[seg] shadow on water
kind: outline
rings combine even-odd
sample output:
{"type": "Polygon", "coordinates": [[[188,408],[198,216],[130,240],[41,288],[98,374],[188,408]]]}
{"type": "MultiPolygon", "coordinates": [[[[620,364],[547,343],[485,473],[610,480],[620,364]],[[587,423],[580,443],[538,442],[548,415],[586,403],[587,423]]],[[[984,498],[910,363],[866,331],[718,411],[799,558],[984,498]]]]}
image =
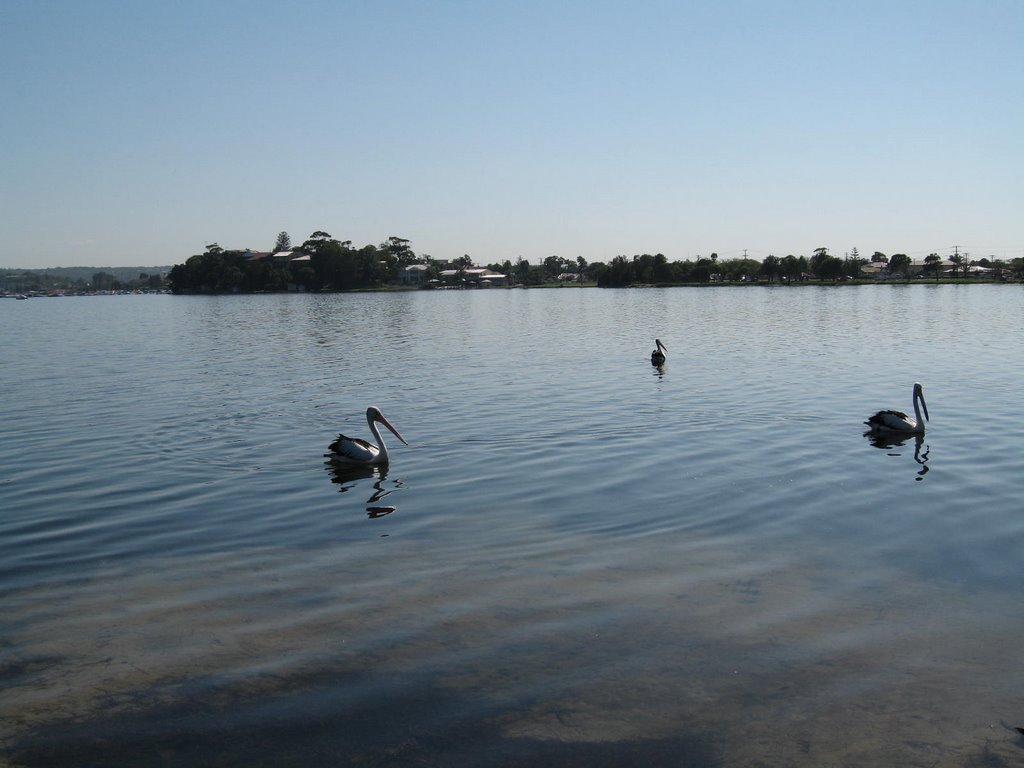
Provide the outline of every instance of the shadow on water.
{"type": "Polygon", "coordinates": [[[222,689],[200,699],[170,702],[152,690],[153,700],[111,704],[114,713],[93,718],[50,722],[3,745],[7,764],[24,768],[79,766],[231,766],[248,765],[271,766],[435,766],[477,768],[532,765],[585,766],[681,766],[711,768],[724,765],[721,740],[714,734],[683,734],[666,738],[581,742],[503,735],[502,723],[511,712],[465,692],[456,692],[425,679],[396,681],[370,696],[342,692],[366,690],[368,681],[358,673],[341,680],[322,671],[313,674],[267,679],[259,692],[222,689]]]}
{"type": "Polygon", "coordinates": [[[403,484],[400,480],[392,481],[386,488],[387,474],[387,466],[348,466],[327,461],[325,467],[331,477],[331,482],[339,486],[337,491],[344,493],[358,488],[363,480],[372,480],[373,491],[366,501],[367,516],[371,518],[382,517],[396,511],[397,506],[378,503],[396,490],[401,489],[403,484]]]}
{"type": "Polygon", "coordinates": [[[927,464],[931,450],[929,445],[924,444],[924,435],[918,434],[914,435],[882,434],[869,431],[863,434],[873,447],[883,450],[890,451],[889,455],[896,457],[904,455],[902,451],[893,451],[895,449],[904,447],[909,441],[913,440],[914,446],[914,460],[920,467],[915,480],[920,482],[929,471],[927,464]]]}

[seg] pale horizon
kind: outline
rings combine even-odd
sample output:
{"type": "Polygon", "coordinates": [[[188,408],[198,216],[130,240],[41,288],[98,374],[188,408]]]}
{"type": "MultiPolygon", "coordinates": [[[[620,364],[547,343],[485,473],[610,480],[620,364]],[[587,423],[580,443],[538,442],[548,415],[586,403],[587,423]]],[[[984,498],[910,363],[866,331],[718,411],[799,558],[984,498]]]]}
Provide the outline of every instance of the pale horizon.
{"type": "Polygon", "coordinates": [[[864,259],[873,253],[1011,258],[1024,257],[1022,113],[1024,4],[1015,2],[775,3],[540,3],[481,5],[455,2],[367,4],[307,2],[280,6],[239,2],[139,4],[98,0],[89,4],[11,2],[0,11],[0,63],[6,75],[4,116],[0,117],[0,225],[6,237],[0,268],[177,265],[214,242],[227,249],[271,250],[280,230],[297,246],[319,229],[359,247],[402,236],[417,254],[450,260],[466,254],[477,264],[559,257],[606,263],[618,255],[663,253],[672,262],[717,253],[721,259],[812,254],[820,246],[841,257],[856,247],[864,259]]]}

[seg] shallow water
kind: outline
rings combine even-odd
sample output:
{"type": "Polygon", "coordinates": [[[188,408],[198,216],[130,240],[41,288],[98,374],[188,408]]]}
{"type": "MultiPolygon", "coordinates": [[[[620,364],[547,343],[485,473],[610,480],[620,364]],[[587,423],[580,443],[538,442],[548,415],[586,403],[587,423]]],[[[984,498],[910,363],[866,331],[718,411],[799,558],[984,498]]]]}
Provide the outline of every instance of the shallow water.
{"type": "Polygon", "coordinates": [[[1024,761],[1021,654],[1024,520],[1019,512],[1024,421],[1019,417],[1024,293],[1018,285],[491,291],[311,296],[105,297],[0,302],[6,336],[0,380],[0,759],[11,765],[729,765],[1013,765],[1024,761]],[[369,436],[363,412],[377,404],[412,445],[390,439],[391,467],[369,476],[330,470],[322,454],[337,432],[369,436]],[[923,382],[932,420],[923,441],[878,448],[862,435],[864,417],[881,407],[909,408],[912,382],[923,382]],[[662,370],[648,362],[657,335],[670,349],[662,370]]]}

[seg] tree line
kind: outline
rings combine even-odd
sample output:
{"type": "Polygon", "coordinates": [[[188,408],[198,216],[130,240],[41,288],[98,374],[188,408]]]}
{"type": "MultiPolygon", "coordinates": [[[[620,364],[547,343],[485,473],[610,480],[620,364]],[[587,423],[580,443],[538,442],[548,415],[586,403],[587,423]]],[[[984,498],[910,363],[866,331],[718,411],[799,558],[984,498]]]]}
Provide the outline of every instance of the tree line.
{"type": "Polygon", "coordinates": [[[155,292],[163,289],[162,272],[164,268],[110,267],[98,271],[93,267],[56,267],[44,269],[20,270],[0,269],[0,291],[14,290],[20,293],[41,293],[58,291],[62,293],[87,293],[109,291],[144,291],[155,292]]]}
{"type": "MultiPolygon", "coordinates": [[[[325,231],[316,231],[295,249],[286,231],[279,234],[272,253],[256,254],[247,250],[225,250],[215,243],[170,270],[167,281],[174,293],[209,293],[302,290],[310,291],[371,289],[398,283],[404,267],[414,264],[426,265],[426,286],[443,284],[442,270],[457,270],[451,282],[462,284],[462,271],[475,265],[468,254],[446,263],[414,252],[408,239],[393,236],[379,244],[354,247],[351,241],[335,239],[325,231]],[[274,258],[278,253],[288,253],[288,258],[274,258]]],[[[862,258],[855,247],[841,259],[824,247],[816,249],[811,257],[788,255],[781,257],[770,255],[759,261],[752,258],[719,259],[718,254],[671,262],[662,253],[614,257],[610,263],[588,263],[582,256],[571,259],[551,255],[535,265],[524,259],[484,265],[489,269],[507,275],[513,283],[529,286],[554,282],[584,282],[604,287],[639,285],[707,284],[713,281],[791,283],[809,280],[836,281],[863,278],[865,265],[873,263],[890,276],[909,276],[910,256],[900,253],[889,256],[876,251],[870,258],[862,258]]],[[[992,268],[998,277],[1024,278],[1024,259],[1006,262],[996,259],[969,260],[964,253],[950,258],[955,275],[966,276],[972,264],[992,268]]],[[[924,274],[939,279],[943,258],[933,253],[924,259],[924,274]]]]}
{"type": "MultiPolygon", "coordinates": [[[[167,281],[174,293],[210,293],[282,291],[299,288],[306,291],[371,289],[398,283],[403,268],[415,264],[427,265],[425,285],[436,285],[444,282],[441,271],[455,269],[457,274],[449,281],[461,285],[460,272],[475,265],[468,254],[450,261],[439,261],[426,254],[420,255],[413,250],[409,240],[394,236],[377,245],[370,244],[356,249],[349,240],[338,240],[325,231],[316,231],[297,248],[292,248],[290,238],[286,232],[279,233],[273,252],[258,255],[248,250],[225,250],[216,243],[206,246],[205,252],[191,257],[183,264],[175,265],[168,274],[167,281]],[[287,259],[275,258],[279,253],[288,253],[287,259]]],[[[522,285],[539,285],[563,275],[578,281],[596,281],[600,265],[590,266],[581,256],[572,261],[552,255],[536,266],[523,259],[485,264],[488,269],[504,274],[522,285]]]]}

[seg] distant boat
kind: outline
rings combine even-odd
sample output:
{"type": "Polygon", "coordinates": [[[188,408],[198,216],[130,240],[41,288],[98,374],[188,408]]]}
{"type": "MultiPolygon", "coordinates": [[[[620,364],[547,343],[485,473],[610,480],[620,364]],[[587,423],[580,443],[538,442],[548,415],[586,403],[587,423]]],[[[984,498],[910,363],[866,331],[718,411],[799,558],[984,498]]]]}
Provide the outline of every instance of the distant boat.
{"type": "Polygon", "coordinates": [[[18,300],[27,300],[28,296],[21,294],[20,294],[16,296],[17,301],[18,300]]]}

